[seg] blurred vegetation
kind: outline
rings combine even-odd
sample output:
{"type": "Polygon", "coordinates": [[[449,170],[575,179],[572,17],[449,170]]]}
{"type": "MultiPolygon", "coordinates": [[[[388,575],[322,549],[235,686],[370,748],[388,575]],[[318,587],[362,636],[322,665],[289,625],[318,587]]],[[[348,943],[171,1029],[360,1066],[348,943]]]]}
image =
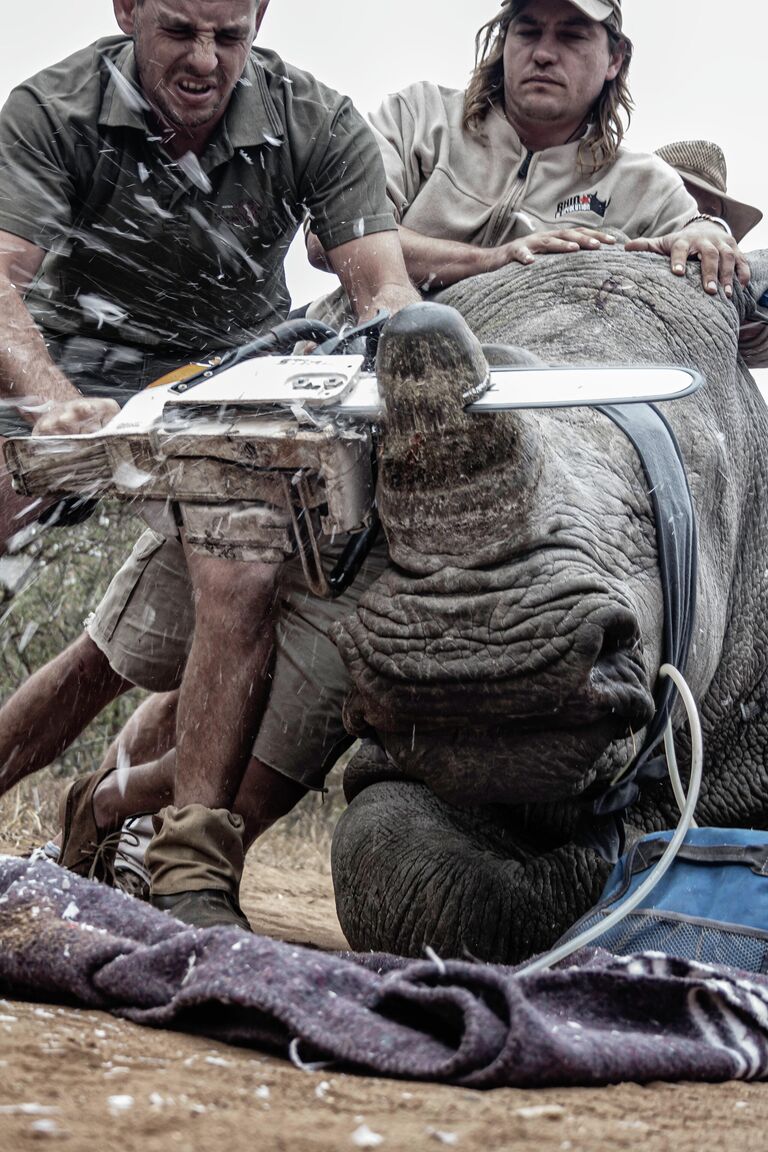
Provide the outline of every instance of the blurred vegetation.
{"type": "MultiPolygon", "coordinates": [[[[23,554],[31,563],[22,591],[0,598],[0,701],[5,702],[22,682],[77,637],[144,525],[121,504],[103,502],[91,518],[77,527],[47,529],[27,546],[23,554]]],[[[0,839],[5,844],[27,847],[53,834],[57,828],[57,809],[62,780],[94,770],[122,726],[145,694],[136,688],[106,707],[71,747],[49,767],[26,780],[0,800],[0,839]]],[[[269,860],[280,858],[287,863],[300,863],[303,847],[327,858],[332,828],[344,804],[341,788],[341,762],[329,777],[327,795],[310,794],[269,837],[263,846],[269,860]]]]}
{"type": "MultiPolygon", "coordinates": [[[[0,604],[0,701],[5,702],[26,678],[60,652],[82,632],[85,619],[95,609],[113,574],[125,559],[143,525],[120,504],[103,502],[89,519],[78,526],[45,529],[17,555],[30,563],[22,588],[13,595],[5,592],[0,604]]],[[[61,779],[90,771],[98,765],[110,743],[143,695],[138,689],[116,700],[95,719],[78,740],[47,769],[24,782],[0,802],[0,831],[4,838],[48,835],[56,823],[56,801],[61,779]]],[[[53,698],[50,709],[57,708],[53,698]]]]}

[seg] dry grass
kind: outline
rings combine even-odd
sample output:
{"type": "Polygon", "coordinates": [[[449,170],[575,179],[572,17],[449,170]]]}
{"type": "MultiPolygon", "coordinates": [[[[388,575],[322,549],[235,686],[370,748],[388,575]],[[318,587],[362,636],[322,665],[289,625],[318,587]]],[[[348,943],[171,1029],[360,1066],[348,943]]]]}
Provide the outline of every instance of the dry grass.
{"type": "Polygon", "coordinates": [[[259,862],[275,866],[283,866],[297,869],[308,868],[324,873],[330,873],[330,850],[334,827],[346,804],[342,790],[343,768],[352,754],[352,748],[336,765],[326,781],[326,793],[309,793],[292,812],[256,842],[249,853],[259,862]]]}
{"type": "Polygon", "coordinates": [[[27,780],[0,799],[0,838],[4,847],[22,851],[44,842],[56,832],[56,798],[59,792],[49,772],[40,773],[34,780],[27,780]]]}

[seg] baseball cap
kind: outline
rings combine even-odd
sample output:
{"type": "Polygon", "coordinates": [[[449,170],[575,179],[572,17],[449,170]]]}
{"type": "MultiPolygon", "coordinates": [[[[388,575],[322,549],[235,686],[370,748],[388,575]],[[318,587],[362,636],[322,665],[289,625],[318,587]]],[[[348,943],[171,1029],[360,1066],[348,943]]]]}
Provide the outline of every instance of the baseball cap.
{"type": "Polygon", "coordinates": [[[668,164],[675,168],[687,183],[719,196],[723,206],[722,214],[738,242],[762,219],[762,211],[736,199],[727,193],[727,170],[725,157],[718,144],[705,140],[688,140],[667,144],[656,150],[656,154],[668,164]]]}
{"type": "Polygon", "coordinates": [[[599,22],[610,23],[616,30],[621,30],[622,23],[621,0],[568,0],[578,9],[591,19],[599,22]]]}

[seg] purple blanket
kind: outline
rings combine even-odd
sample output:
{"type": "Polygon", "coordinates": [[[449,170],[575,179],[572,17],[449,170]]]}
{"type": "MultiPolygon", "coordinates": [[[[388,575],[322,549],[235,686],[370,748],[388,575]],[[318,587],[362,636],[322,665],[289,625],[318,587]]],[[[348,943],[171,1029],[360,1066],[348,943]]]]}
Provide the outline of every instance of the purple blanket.
{"type": "Polygon", "coordinates": [[[326,1060],[368,1074],[452,1083],[476,1088],[606,1084],[618,1081],[768,1079],[768,978],[651,954],[621,959],[599,951],[584,952],[567,967],[522,978],[509,968],[458,961],[404,961],[397,958],[326,954],[229,929],[194,930],[121,893],[65,872],[51,864],[0,856],[0,994],[64,1002],[108,1011],[140,1024],[184,1030],[235,1043],[292,1054],[302,1061],[326,1060]]]}

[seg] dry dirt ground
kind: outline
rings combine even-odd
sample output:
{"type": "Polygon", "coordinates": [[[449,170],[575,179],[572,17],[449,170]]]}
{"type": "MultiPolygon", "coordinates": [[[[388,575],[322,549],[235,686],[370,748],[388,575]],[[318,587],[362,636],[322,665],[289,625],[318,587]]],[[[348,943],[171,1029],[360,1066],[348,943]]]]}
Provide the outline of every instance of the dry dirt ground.
{"type": "MultiPolygon", "coordinates": [[[[720,1085],[624,1085],[598,1090],[499,1090],[486,1093],[407,1082],[370,1079],[329,1070],[311,1073],[295,1069],[288,1061],[178,1033],[144,1029],[96,1012],[0,999],[0,1151],[36,1152],[47,1143],[74,1152],[255,1152],[379,1148],[383,1152],[444,1147],[492,1152],[606,1152],[629,1147],[647,1152],[768,1149],[768,1087],[735,1083],[720,1085]]],[[[243,904],[254,925],[270,936],[332,948],[345,946],[336,916],[325,854],[308,854],[300,863],[278,866],[274,843],[251,861],[244,881],[243,904]]]]}

